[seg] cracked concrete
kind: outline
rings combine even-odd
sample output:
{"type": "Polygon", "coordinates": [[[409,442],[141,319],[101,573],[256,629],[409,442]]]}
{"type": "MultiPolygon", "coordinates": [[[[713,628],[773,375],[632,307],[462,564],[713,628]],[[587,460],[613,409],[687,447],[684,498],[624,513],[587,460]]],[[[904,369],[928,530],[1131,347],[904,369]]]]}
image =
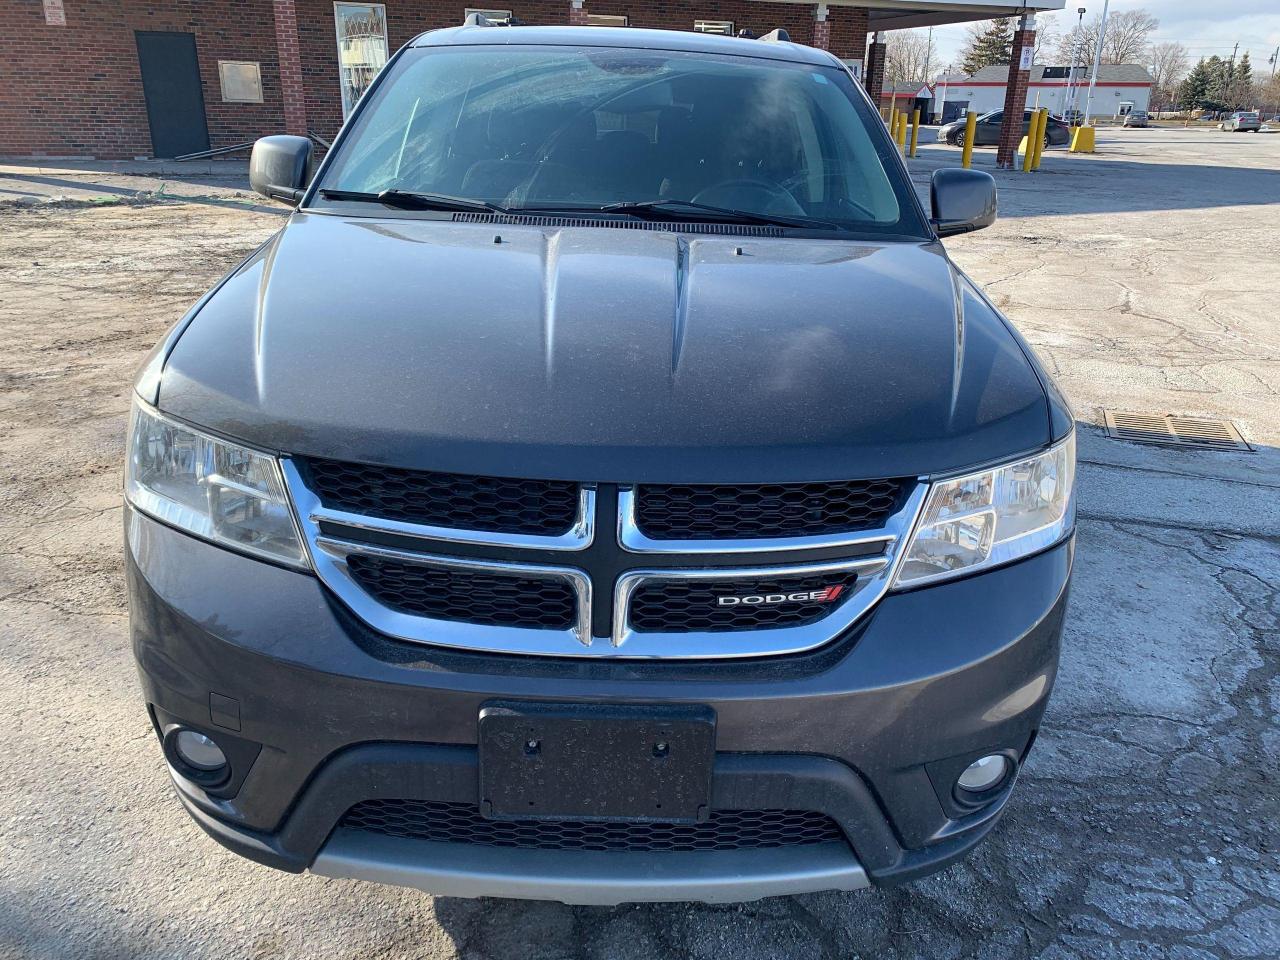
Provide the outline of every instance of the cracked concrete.
{"type": "MultiPolygon", "coordinates": [[[[1040,175],[999,174],[1003,219],[988,231],[949,242],[953,253],[1023,331],[1073,400],[1082,428],[1078,565],[1059,681],[1040,739],[1005,819],[974,857],[944,873],[896,890],[786,898],[727,908],[681,905],[586,909],[536,903],[446,900],[353,882],[280,874],[235,858],[205,838],[173,800],[133,677],[120,568],[120,466],[131,373],[154,341],[219,274],[279,226],[279,215],[238,205],[173,201],[93,207],[29,206],[0,209],[0,320],[6,333],[0,376],[0,705],[9,721],[0,728],[0,957],[529,958],[912,958],[1198,960],[1280,956],[1278,645],[1280,614],[1280,342],[1274,283],[1280,239],[1280,139],[1162,130],[1105,131],[1098,157],[1050,155],[1040,175]],[[1224,454],[1137,447],[1102,439],[1098,411],[1102,407],[1234,418],[1258,453],[1224,454]]],[[[920,183],[955,152],[928,146],[912,164],[920,183]]]]}

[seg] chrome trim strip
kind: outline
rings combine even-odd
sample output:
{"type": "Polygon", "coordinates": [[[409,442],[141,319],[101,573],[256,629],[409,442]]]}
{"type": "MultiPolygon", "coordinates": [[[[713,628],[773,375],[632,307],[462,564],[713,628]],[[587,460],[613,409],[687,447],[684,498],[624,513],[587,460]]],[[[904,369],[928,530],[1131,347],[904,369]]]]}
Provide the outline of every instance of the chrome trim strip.
{"type": "Polygon", "coordinates": [[[579,490],[577,518],[569,531],[559,535],[542,535],[473,530],[393,520],[324,507],[314,492],[305,484],[297,467],[289,458],[281,461],[287,485],[300,515],[316,523],[327,521],[358,529],[442,542],[557,551],[579,551],[589,547],[594,538],[596,490],[582,485],[579,490]]]}
{"type": "Polygon", "coordinates": [[[889,541],[880,556],[849,561],[836,561],[800,565],[692,570],[660,569],[633,571],[620,578],[615,588],[611,648],[620,656],[637,658],[712,659],[770,656],[802,652],[823,646],[854,625],[886,594],[906,551],[928,492],[928,483],[919,483],[894,521],[900,523],[898,535],[889,541]],[[856,571],[861,574],[846,598],[821,620],[807,625],[753,630],[710,632],[643,632],[630,626],[629,609],[631,596],[641,583],[657,580],[756,578],[856,571]]]}
{"type": "Polygon", "coordinates": [[[832,842],[775,849],[671,852],[527,850],[398,838],[339,828],[325,844],[310,869],[321,876],[357,879],[408,887],[436,895],[460,897],[500,897],[556,901],[568,904],[610,906],[630,902],[743,902],[773,896],[832,890],[854,891],[871,885],[864,869],[846,842],[832,842]]]}
{"type": "Polygon", "coordinates": [[[313,562],[320,577],[361,619],[380,632],[405,640],[490,652],[549,654],[574,652],[574,646],[585,648],[591,645],[590,622],[592,590],[590,579],[579,570],[570,568],[516,564],[422,554],[352,542],[326,536],[309,538],[313,562]],[[402,613],[384,605],[370,596],[352,575],[346,559],[353,554],[386,558],[421,566],[486,572],[564,581],[572,585],[577,601],[576,624],[569,630],[562,630],[477,624],[402,613]]]}
{"type": "Polygon", "coordinates": [[[911,516],[910,500],[879,529],[820,535],[741,539],[689,540],[667,540],[650,538],[641,531],[636,520],[637,495],[634,487],[619,489],[619,499],[617,539],[620,546],[632,553],[730,554],[735,553],[770,552],[852,546],[892,541],[904,520],[911,516]]]}

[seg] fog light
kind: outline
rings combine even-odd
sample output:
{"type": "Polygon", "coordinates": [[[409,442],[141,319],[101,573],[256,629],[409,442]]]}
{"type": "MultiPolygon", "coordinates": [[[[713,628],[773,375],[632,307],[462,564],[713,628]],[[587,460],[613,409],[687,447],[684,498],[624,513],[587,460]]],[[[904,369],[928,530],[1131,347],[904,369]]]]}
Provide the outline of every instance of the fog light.
{"type": "Polygon", "coordinates": [[[1009,761],[1004,755],[992,754],[981,758],[969,765],[957,779],[957,786],[960,790],[970,793],[982,793],[991,789],[1003,781],[1009,770],[1009,761]]]}
{"type": "Polygon", "coordinates": [[[196,770],[204,772],[215,772],[227,766],[227,759],[224,753],[212,739],[194,730],[184,729],[177,733],[173,742],[173,749],[181,760],[196,770]]]}

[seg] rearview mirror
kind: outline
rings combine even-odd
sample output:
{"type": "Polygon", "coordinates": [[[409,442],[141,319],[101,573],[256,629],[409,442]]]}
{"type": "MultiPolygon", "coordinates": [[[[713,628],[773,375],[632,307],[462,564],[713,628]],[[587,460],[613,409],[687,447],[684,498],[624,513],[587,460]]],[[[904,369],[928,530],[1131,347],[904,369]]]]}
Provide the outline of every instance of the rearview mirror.
{"type": "Polygon", "coordinates": [[[312,145],[308,138],[288,135],[277,135],[260,138],[253,146],[250,162],[250,182],[253,189],[263,196],[295,205],[300,201],[307,185],[312,145]]]}
{"type": "Polygon", "coordinates": [[[977,230],[990,226],[997,218],[997,197],[995,181],[989,174],[980,171],[950,168],[935,171],[931,183],[932,224],[939,238],[977,230]]]}

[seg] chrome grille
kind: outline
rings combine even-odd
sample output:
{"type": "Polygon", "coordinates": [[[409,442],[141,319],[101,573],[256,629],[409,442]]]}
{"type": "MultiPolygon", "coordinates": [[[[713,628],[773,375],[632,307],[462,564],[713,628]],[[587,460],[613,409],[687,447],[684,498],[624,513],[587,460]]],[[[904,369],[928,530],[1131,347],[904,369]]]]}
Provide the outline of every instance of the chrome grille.
{"type": "Polygon", "coordinates": [[[579,489],[575,482],[515,479],[421,471],[313,458],[303,461],[303,470],[309,485],[324,506],[374,518],[461,529],[548,536],[565,535],[578,519],[579,489]]]}
{"type": "Polygon", "coordinates": [[[880,527],[900,506],[911,485],[900,478],[830,483],[765,484],[755,485],[639,485],[636,489],[635,524],[644,535],[655,540],[719,540],[805,537],[844,533],[880,527]]]}
{"type": "Polygon", "coordinates": [[[768,656],[815,649],[848,631],[886,591],[928,488],[920,481],[882,480],[798,485],[620,486],[463,478],[366,468],[315,470],[316,461],[285,461],[284,472],[318,577],[361,619],[382,634],[413,642],[491,652],[567,656],[685,659],[768,656]],[[650,506],[660,502],[665,519],[640,529],[647,497],[650,506]],[[481,530],[440,524],[464,519],[506,529],[481,530]],[[514,524],[503,519],[508,494],[520,504],[542,503],[536,508],[511,507],[514,524]],[[726,518],[720,536],[707,536],[716,517],[726,518]],[[441,490],[446,506],[432,505],[431,490],[441,490]],[[730,509],[738,490],[742,517],[730,509]],[[466,506],[467,491],[474,492],[479,506],[466,506]],[[763,536],[770,531],[789,530],[793,536],[763,536]],[[833,595],[808,595],[838,587],[833,595]],[[613,528],[613,538],[595,535],[613,528]]]}
{"type": "Polygon", "coordinates": [[[856,585],[856,576],[838,573],[759,579],[730,578],[705,580],[670,579],[647,582],[631,593],[628,615],[632,629],[644,632],[716,632],[807,625],[821,620],[830,614],[844,592],[856,585]]]}
{"type": "Polygon", "coordinates": [[[713,811],[705,822],[691,824],[549,820],[490,820],[481,816],[475,803],[387,799],[362,802],[349,810],[338,827],[404,838],[526,849],[669,852],[783,847],[843,841],[845,836],[833,819],[820,812],[785,810],[713,811]]]}
{"type": "Polygon", "coordinates": [[[375,556],[355,554],[348,558],[348,566],[356,582],[378,601],[395,610],[424,617],[497,626],[515,626],[539,629],[571,629],[577,617],[575,592],[569,582],[502,572],[434,566],[375,556]]]}

